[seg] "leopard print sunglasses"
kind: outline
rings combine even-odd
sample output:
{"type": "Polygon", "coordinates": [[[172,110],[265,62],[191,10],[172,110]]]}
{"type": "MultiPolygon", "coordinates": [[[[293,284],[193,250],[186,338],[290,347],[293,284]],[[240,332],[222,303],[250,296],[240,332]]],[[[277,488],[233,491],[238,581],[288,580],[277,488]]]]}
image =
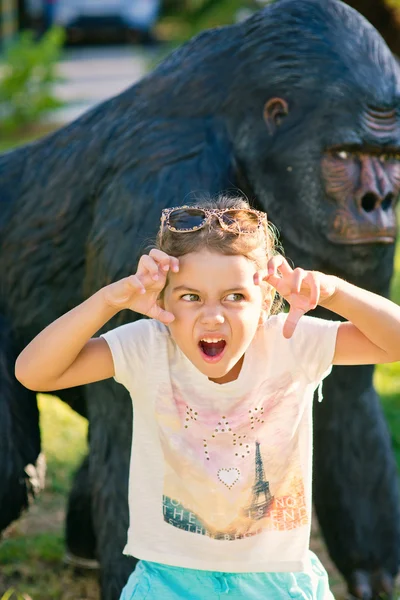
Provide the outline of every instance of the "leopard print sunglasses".
{"type": "Polygon", "coordinates": [[[161,233],[165,227],[174,232],[183,233],[188,233],[199,230],[212,222],[214,216],[222,229],[234,233],[253,233],[259,229],[263,224],[267,222],[267,214],[263,212],[248,208],[238,208],[214,209],[204,208],[200,206],[182,206],[178,207],[168,208],[162,210],[161,221],[161,233]]]}

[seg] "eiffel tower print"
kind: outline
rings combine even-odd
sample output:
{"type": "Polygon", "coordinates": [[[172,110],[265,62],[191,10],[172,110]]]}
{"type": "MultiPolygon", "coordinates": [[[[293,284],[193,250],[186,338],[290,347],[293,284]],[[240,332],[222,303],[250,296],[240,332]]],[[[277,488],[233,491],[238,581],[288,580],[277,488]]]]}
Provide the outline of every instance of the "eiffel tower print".
{"type": "Polygon", "coordinates": [[[266,479],[260,449],[260,442],[255,442],[256,446],[255,459],[255,481],[252,490],[252,500],[250,505],[242,510],[245,516],[254,520],[258,520],[265,517],[274,499],[270,492],[269,483],[266,479]]]}

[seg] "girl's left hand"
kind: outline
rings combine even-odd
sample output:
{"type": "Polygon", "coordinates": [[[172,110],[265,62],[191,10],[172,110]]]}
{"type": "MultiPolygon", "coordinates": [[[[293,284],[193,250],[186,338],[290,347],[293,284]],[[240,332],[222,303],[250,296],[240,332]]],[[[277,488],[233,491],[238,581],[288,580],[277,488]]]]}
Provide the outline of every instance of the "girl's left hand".
{"type": "Polygon", "coordinates": [[[290,338],[294,331],[300,318],[307,312],[313,309],[318,305],[323,305],[337,292],[336,282],[337,278],[315,271],[307,271],[297,267],[293,270],[283,256],[275,256],[268,261],[267,270],[255,273],[254,281],[258,286],[263,280],[275,288],[280,295],[289,303],[290,309],[283,328],[283,334],[285,338],[290,338]]]}

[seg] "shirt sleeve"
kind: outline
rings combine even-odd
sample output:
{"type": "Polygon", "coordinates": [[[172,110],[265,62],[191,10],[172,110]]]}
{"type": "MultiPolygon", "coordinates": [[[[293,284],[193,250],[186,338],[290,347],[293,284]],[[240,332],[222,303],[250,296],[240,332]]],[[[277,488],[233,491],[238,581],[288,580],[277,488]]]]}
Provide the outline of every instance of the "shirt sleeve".
{"type": "Polygon", "coordinates": [[[331,372],[336,344],[337,332],[341,321],[332,321],[313,317],[303,316],[299,321],[291,339],[290,340],[293,354],[297,363],[302,369],[310,381],[317,384],[331,372]]]}
{"type": "Polygon", "coordinates": [[[134,388],[140,384],[140,379],[146,371],[146,367],[151,345],[154,339],[154,333],[153,321],[149,319],[140,319],[134,322],[126,324],[111,330],[101,335],[108,345],[112,355],[115,373],[114,378],[117,382],[125,386],[131,392],[134,388]]]}

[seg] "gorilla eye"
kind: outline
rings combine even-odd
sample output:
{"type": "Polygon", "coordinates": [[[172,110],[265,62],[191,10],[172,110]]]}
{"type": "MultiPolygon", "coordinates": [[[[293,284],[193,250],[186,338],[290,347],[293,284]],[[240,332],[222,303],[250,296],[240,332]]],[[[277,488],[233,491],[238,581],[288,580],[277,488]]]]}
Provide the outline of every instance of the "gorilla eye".
{"type": "Polygon", "coordinates": [[[400,154],[396,153],[392,153],[394,154],[385,154],[379,155],[379,157],[378,158],[381,163],[385,163],[389,162],[394,163],[399,161],[400,159],[400,154]]]}

